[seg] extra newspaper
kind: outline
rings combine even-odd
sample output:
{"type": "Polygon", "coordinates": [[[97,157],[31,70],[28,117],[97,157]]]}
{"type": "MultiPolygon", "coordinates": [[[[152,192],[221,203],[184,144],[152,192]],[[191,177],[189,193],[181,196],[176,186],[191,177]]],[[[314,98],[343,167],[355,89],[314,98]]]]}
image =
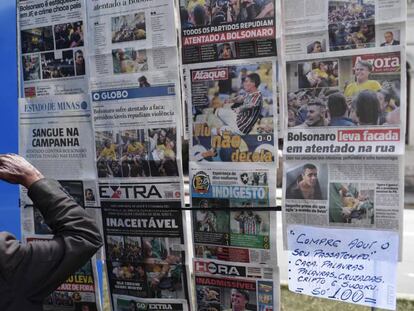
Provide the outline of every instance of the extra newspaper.
{"type": "Polygon", "coordinates": [[[29,0],[25,1],[18,1],[17,7],[18,11],[18,45],[21,88],[20,93],[21,97],[35,97],[87,93],[87,74],[85,62],[86,56],[85,31],[86,9],[84,0],[29,0]]]}
{"type": "Polygon", "coordinates": [[[183,227],[183,214],[181,210],[181,200],[180,183],[162,179],[138,183],[116,182],[100,183],[99,187],[107,264],[106,263],[112,305],[115,310],[124,310],[130,301],[147,304],[155,301],[147,300],[157,298],[157,302],[169,306],[171,302],[177,306],[183,304],[183,299],[188,299],[186,260],[186,255],[184,246],[185,242],[183,227]]]}

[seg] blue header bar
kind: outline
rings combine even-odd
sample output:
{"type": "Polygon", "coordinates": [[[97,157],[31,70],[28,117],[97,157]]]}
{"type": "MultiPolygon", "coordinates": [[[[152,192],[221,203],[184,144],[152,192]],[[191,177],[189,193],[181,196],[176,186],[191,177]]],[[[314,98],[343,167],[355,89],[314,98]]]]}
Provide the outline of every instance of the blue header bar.
{"type": "Polygon", "coordinates": [[[156,97],[167,96],[175,96],[175,87],[174,83],[169,85],[137,88],[121,89],[102,90],[100,91],[92,92],[92,101],[97,102],[109,101],[120,100],[132,99],[137,98],[156,97]]]}

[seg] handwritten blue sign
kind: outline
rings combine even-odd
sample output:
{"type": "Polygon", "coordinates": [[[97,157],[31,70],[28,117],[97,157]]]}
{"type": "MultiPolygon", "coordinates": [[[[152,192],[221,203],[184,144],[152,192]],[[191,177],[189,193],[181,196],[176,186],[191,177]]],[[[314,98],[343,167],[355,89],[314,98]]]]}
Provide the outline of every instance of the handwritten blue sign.
{"type": "Polygon", "coordinates": [[[303,294],[373,307],[395,310],[396,304],[396,272],[398,256],[398,234],[390,231],[365,230],[333,229],[296,225],[292,225],[288,227],[289,271],[289,289],[294,292],[303,294]]]}

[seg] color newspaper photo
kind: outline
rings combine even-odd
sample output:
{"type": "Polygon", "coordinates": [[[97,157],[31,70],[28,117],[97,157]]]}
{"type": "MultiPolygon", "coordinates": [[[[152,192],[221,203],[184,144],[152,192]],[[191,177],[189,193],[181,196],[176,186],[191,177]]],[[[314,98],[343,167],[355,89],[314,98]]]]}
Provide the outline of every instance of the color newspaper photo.
{"type": "Polygon", "coordinates": [[[146,50],[135,50],[132,48],[120,48],[112,50],[113,70],[113,74],[136,73],[141,72],[148,71],[148,65],[147,54],[146,50]]]}
{"type": "Polygon", "coordinates": [[[95,132],[97,161],[98,175],[99,178],[113,177],[120,177],[124,178],[133,177],[178,176],[178,171],[176,149],[176,132],[175,128],[161,128],[157,129],[147,129],[121,130],[118,132],[111,131],[95,132]]]}
{"type": "Polygon", "coordinates": [[[293,62],[287,64],[288,80],[287,94],[288,108],[288,128],[303,128],[333,126],[339,127],[394,126],[401,124],[400,102],[401,92],[401,61],[399,52],[379,54],[369,54],[344,57],[337,59],[322,59],[310,62],[293,62]]]}
{"type": "Polygon", "coordinates": [[[341,224],[354,225],[360,227],[369,227],[374,224],[375,185],[365,184],[351,183],[331,182],[329,185],[329,222],[336,225],[341,224]]]}
{"type": "Polygon", "coordinates": [[[142,40],[146,39],[146,25],[145,12],[140,12],[138,13],[113,17],[111,19],[112,43],[116,43],[133,41],[142,40]]]}
{"type": "Polygon", "coordinates": [[[327,200],[327,179],[328,173],[326,164],[316,165],[312,163],[306,163],[302,165],[293,167],[286,167],[286,188],[285,197],[286,199],[305,200],[327,200]]]}
{"type": "Polygon", "coordinates": [[[173,250],[171,246],[181,244],[180,239],[152,237],[119,236],[107,235],[107,248],[109,280],[114,294],[128,295],[145,298],[184,298],[183,277],[183,263],[182,252],[173,250]],[[125,286],[126,282],[129,286],[125,286]]]}
{"type": "Polygon", "coordinates": [[[205,1],[195,0],[180,0],[181,25],[183,29],[188,28],[213,25],[215,26],[220,24],[240,22],[251,21],[259,19],[274,17],[275,13],[275,0],[209,0],[205,1]]]}
{"type": "Polygon", "coordinates": [[[274,118],[273,67],[272,63],[261,63],[253,65],[244,65],[197,69],[190,71],[191,77],[193,132],[192,158],[196,161],[203,161],[242,162],[248,161],[259,162],[272,162],[274,158],[274,118]]]}
{"type": "Polygon", "coordinates": [[[55,52],[49,52],[41,54],[42,79],[54,79],[67,77],[71,77],[75,76],[74,55],[72,50],[64,50],[60,55],[55,52]]]}
{"type": "Polygon", "coordinates": [[[330,0],[329,3],[328,17],[329,27],[329,41],[330,51],[353,49],[357,49],[375,47],[375,0],[343,0],[339,1],[335,0],[330,0]]]}
{"type": "Polygon", "coordinates": [[[26,81],[40,80],[41,79],[40,68],[41,70],[40,63],[40,58],[38,54],[31,54],[29,55],[24,55],[22,56],[22,60],[23,80],[26,81]]]}
{"type": "Polygon", "coordinates": [[[21,30],[21,50],[23,54],[27,53],[31,53],[49,51],[54,50],[53,31],[52,26],[41,27],[37,28],[21,30]]]}
{"type": "Polygon", "coordinates": [[[71,48],[80,47],[84,46],[84,41],[83,22],[81,21],[71,23],[67,23],[56,25],[54,27],[54,33],[55,43],[56,49],[66,49],[71,48]]]}

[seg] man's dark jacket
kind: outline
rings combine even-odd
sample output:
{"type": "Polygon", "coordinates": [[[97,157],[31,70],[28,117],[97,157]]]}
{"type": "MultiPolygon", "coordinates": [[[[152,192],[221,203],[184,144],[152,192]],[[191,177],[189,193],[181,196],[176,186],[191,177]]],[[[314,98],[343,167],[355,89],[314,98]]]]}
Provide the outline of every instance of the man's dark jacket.
{"type": "Polygon", "coordinates": [[[70,274],[74,272],[87,262],[92,255],[100,248],[102,241],[99,231],[93,219],[70,197],[59,183],[53,180],[41,179],[33,184],[27,192],[34,204],[42,213],[46,222],[52,229],[55,235],[53,239],[23,244],[8,232],[0,232],[0,311],[41,311],[43,299],[63,283],[70,274]]]}

